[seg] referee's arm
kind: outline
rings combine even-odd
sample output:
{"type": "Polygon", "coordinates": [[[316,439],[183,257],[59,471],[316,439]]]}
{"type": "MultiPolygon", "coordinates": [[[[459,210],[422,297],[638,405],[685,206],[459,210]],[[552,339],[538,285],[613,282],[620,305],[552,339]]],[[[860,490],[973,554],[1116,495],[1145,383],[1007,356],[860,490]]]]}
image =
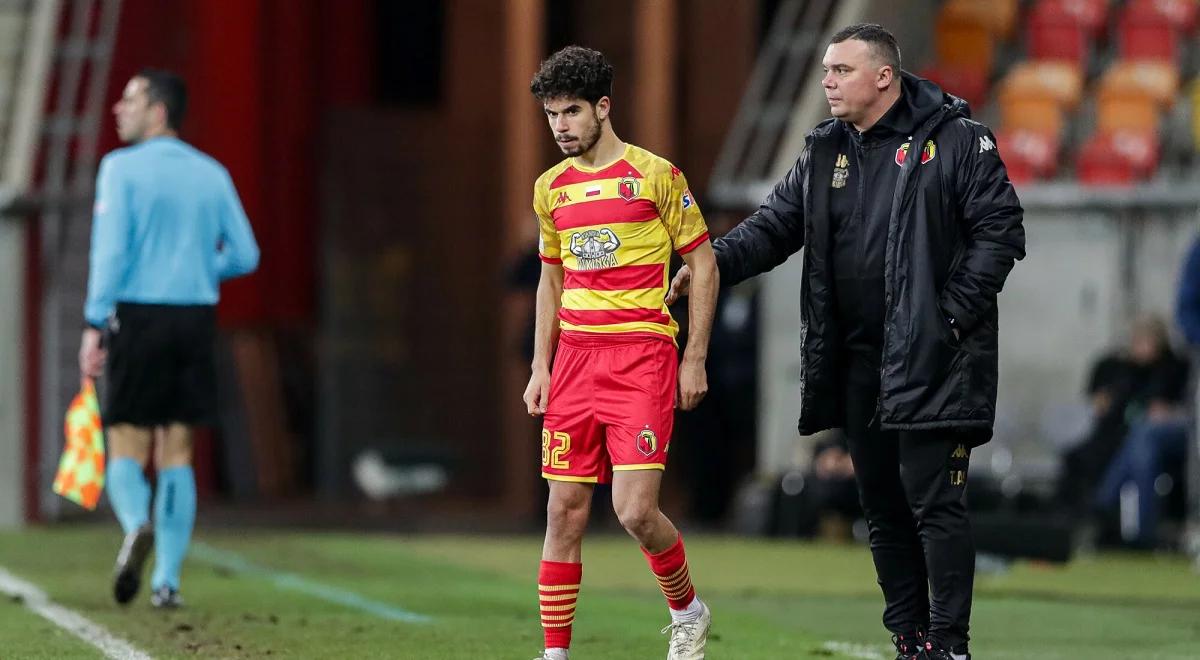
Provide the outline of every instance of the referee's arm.
{"type": "Polygon", "coordinates": [[[84,311],[84,316],[88,325],[95,328],[101,328],[114,309],[116,296],[130,266],[128,255],[130,247],[131,222],[126,201],[125,188],[120,171],[108,156],[101,162],[97,176],[96,195],[93,218],[89,267],[88,288],[84,311]]]}
{"type": "Polygon", "coordinates": [[[256,270],[259,262],[260,252],[247,216],[241,203],[232,180],[226,171],[226,199],[223,205],[220,221],[221,243],[218,249],[218,273],[221,280],[233,278],[248,274],[256,270]]]}

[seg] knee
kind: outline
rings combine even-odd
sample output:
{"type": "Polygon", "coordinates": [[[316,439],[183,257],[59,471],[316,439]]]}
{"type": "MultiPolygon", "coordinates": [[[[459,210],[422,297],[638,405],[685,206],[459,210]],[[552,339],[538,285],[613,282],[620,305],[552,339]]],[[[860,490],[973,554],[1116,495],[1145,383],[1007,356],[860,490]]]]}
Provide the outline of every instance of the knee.
{"type": "Polygon", "coordinates": [[[634,537],[640,539],[646,536],[653,527],[658,513],[657,507],[648,505],[643,501],[623,503],[615,508],[615,512],[621,525],[634,537]]]}
{"type": "Polygon", "coordinates": [[[586,525],[588,513],[588,503],[585,499],[577,498],[551,498],[547,504],[547,526],[558,534],[576,534],[581,535],[586,525]]]}

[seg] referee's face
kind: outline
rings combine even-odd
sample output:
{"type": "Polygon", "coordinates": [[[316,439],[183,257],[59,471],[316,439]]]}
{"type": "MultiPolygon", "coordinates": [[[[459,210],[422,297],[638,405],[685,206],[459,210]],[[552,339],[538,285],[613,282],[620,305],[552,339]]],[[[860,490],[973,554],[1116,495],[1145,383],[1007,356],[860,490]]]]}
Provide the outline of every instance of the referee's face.
{"type": "Polygon", "coordinates": [[[148,129],[150,117],[150,106],[147,91],[147,81],[140,77],[134,77],[125,86],[122,97],[114,105],[112,110],[116,120],[118,135],[123,142],[130,143],[135,143],[144,139],[148,129]]]}
{"type": "Polygon", "coordinates": [[[830,44],[822,61],[825,74],[822,80],[822,85],[833,116],[852,124],[861,123],[871,108],[879,99],[888,86],[879,87],[881,68],[874,56],[870,45],[864,41],[849,39],[843,42],[830,44]]]}
{"type": "Polygon", "coordinates": [[[574,157],[586,153],[594,147],[600,138],[602,129],[602,120],[606,117],[609,105],[607,96],[594,105],[583,99],[571,98],[552,99],[544,102],[544,110],[556,143],[565,155],[574,157]]]}

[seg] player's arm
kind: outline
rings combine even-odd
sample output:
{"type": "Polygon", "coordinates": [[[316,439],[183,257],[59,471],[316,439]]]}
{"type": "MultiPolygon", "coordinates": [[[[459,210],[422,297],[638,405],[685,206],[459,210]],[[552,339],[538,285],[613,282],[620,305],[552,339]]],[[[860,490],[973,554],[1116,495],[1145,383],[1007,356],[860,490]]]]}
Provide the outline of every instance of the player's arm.
{"type": "Polygon", "coordinates": [[[218,247],[218,257],[217,270],[221,280],[237,277],[251,273],[258,267],[260,252],[248,219],[231,178],[226,171],[225,176],[225,196],[221,216],[221,241],[218,247]]]}
{"type": "MultiPolygon", "coordinates": [[[[810,153],[806,149],[790,170],[776,185],[757,210],[712,245],[723,286],[733,286],[744,280],[768,271],[781,264],[803,247],[805,243],[803,181],[810,153]]],[[[688,295],[691,285],[691,268],[686,265],[680,269],[672,280],[666,299],[668,305],[672,304],[681,296],[688,295]]]]}
{"type": "Polygon", "coordinates": [[[98,377],[104,365],[105,351],[100,347],[101,329],[114,309],[117,295],[130,265],[128,253],[131,224],[124,186],[119,169],[110,157],[105,157],[101,162],[97,176],[96,193],[92,228],[87,295],[84,307],[84,315],[87,326],[82,333],[79,359],[81,376],[98,377]]]}
{"type": "Polygon", "coordinates": [[[561,304],[564,272],[561,263],[548,263],[543,261],[536,297],[534,355],[531,365],[531,376],[523,397],[530,415],[540,415],[545,412],[549,397],[550,379],[550,363],[559,332],[558,315],[561,304]]]}
{"type": "Polygon", "coordinates": [[[705,240],[681,256],[692,274],[691,292],[688,305],[689,315],[688,338],[679,372],[680,399],[679,405],[684,411],[696,408],[708,390],[705,366],[713,321],[720,280],[715,254],[709,241],[705,240]]]}

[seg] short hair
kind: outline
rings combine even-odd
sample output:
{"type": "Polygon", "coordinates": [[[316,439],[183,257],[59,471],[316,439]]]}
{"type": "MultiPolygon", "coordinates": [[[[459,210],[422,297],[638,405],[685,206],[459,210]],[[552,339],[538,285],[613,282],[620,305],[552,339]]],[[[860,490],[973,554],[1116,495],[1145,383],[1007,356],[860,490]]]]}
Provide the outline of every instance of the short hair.
{"type": "Polygon", "coordinates": [[[143,68],[136,76],[147,81],[146,92],[149,103],[163,103],[166,110],[168,126],[173,130],[179,131],[186,112],[187,98],[186,85],[181,77],[174,73],[166,70],[151,68],[143,68]]]}
{"type": "Polygon", "coordinates": [[[870,46],[875,57],[883,63],[892,67],[894,74],[898,77],[901,71],[901,56],[898,44],[893,34],[881,25],[872,23],[860,23],[845,27],[832,36],[830,44],[843,42],[852,39],[865,42],[870,46]]]}
{"type": "Polygon", "coordinates": [[[559,50],[542,62],[530,85],[531,92],[540,102],[558,98],[582,98],[593,105],[603,97],[611,95],[613,68],[602,53],[596,50],[572,45],[559,50]]]}

